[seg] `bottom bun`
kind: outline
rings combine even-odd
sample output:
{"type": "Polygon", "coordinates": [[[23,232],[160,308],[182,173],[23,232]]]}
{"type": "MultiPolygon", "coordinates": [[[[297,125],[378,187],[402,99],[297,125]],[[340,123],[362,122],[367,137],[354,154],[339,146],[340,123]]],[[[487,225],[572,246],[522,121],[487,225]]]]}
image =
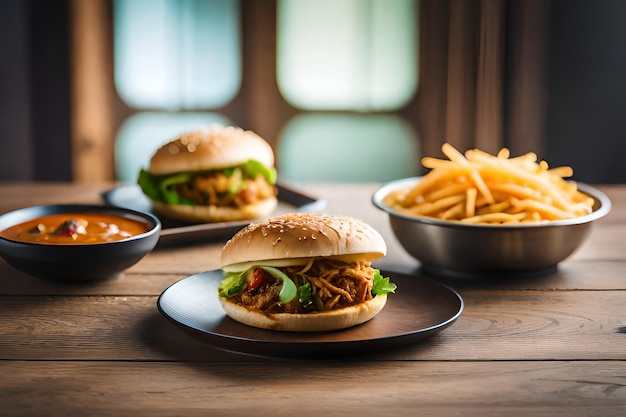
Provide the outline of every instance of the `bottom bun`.
{"type": "Polygon", "coordinates": [[[273,213],[277,207],[278,203],[276,197],[271,197],[256,203],[237,208],[233,207],[222,207],[213,205],[209,206],[193,205],[171,205],[150,199],[154,209],[158,213],[169,218],[194,222],[228,222],[242,220],[247,220],[266,217],[273,213]]]}
{"type": "Polygon", "coordinates": [[[343,329],[367,322],[379,313],[386,304],[387,295],[379,295],[364,303],[336,310],[324,312],[315,312],[303,314],[288,313],[266,314],[249,310],[242,306],[232,302],[220,295],[219,300],[226,314],[231,318],[243,324],[258,328],[283,331],[306,332],[326,331],[343,329]]]}

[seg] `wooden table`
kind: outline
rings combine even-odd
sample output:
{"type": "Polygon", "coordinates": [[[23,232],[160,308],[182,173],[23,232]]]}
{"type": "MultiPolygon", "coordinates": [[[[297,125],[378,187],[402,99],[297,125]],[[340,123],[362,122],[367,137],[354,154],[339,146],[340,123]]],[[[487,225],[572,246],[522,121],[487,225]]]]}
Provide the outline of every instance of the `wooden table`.
{"type": "MultiPolygon", "coordinates": [[[[220,242],[157,249],[117,279],[84,286],[49,282],[29,277],[0,261],[0,415],[53,416],[163,416],[270,416],[423,415],[470,416],[626,416],[626,186],[600,186],[613,201],[612,213],[595,224],[586,243],[551,276],[497,282],[443,281],[462,295],[466,307],[456,323],[431,338],[409,347],[338,360],[291,360],[253,356],[220,351],[180,330],[156,310],[157,297],[167,286],[188,275],[219,267],[220,242]]],[[[407,255],[392,236],[385,215],[371,206],[370,197],[376,184],[300,184],[300,189],[328,201],[327,212],[358,216],[380,230],[388,242],[389,255],[375,265],[381,268],[411,274],[422,280],[418,262],[407,255]]],[[[27,205],[66,202],[100,202],[99,192],[108,188],[60,184],[0,184],[0,213],[27,205]]]]}

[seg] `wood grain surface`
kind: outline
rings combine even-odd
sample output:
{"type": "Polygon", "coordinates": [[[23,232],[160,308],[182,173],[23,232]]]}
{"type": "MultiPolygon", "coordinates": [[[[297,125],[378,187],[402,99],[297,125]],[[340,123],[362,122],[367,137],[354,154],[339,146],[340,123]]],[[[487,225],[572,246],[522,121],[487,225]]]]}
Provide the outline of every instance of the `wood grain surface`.
{"type": "MultiPolygon", "coordinates": [[[[45,281],[27,276],[0,260],[0,416],[65,416],[69,415],[120,416],[253,416],[348,416],[352,415],[463,416],[500,416],[523,415],[550,416],[626,416],[626,186],[602,186],[614,205],[610,214],[593,225],[592,233],[582,247],[551,275],[523,279],[463,280],[439,280],[457,290],[466,302],[459,320],[437,335],[412,346],[378,351],[336,360],[296,360],[245,355],[215,349],[200,338],[190,336],[161,315],[156,307],[157,298],[169,285],[191,274],[218,268],[222,241],[158,248],[118,278],[86,285],[45,281]]],[[[379,229],[389,244],[389,255],[376,265],[383,269],[411,274],[417,279],[434,279],[419,270],[419,263],[407,255],[394,240],[384,215],[373,207],[369,200],[377,184],[304,184],[298,186],[328,201],[328,212],[358,216],[379,229]]],[[[62,202],[99,202],[102,188],[65,184],[0,184],[1,212],[29,205],[62,202]]]]}

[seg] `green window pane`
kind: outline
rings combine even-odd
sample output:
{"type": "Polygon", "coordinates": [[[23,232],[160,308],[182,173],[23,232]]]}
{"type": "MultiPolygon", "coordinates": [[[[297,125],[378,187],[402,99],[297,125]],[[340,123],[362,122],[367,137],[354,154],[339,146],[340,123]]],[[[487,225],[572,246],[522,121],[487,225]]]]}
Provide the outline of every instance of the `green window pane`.
{"type": "Polygon", "coordinates": [[[418,175],[420,156],[419,141],[411,126],[402,118],[392,115],[332,114],[312,113],[297,116],[288,122],[279,139],[277,157],[279,178],[290,181],[347,181],[354,182],[385,181],[418,175]]]}
{"type": "Polygon", "coordinates": [[[239,2],[235,0],[115,0],[114,5],[114,71],[115,85],[120,96],[129,106],[142,109],[209,109],[223,106],[235,97],[241,85],[241,74],[239,2]]]}
{"type": "Polygon", "coordinates": [[[418,82],[418,49],[417,28],[418,0],[317,0],[278,0],[278,57],[277,61],[279,87],[286,100],[296,107],[306,110],[323,110],[391,111],[403,107],[415,94],[418,82]]]}

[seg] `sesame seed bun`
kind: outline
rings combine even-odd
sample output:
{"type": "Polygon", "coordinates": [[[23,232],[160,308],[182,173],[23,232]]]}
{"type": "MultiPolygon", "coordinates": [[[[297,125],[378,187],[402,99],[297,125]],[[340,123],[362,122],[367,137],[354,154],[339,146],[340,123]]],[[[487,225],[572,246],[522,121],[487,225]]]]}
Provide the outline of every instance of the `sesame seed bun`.
{"type": "MultiPolygon", "coordinates": [[[[206,129],[194,131],[184,134],[160,147],[151,158],[147,171],[154,176],[164,176],[182,173],[191,173],[202,177],[217,175],[224,169],[237,166],[253,160],[273,170],[274,156],[272,148],[266,141],[254,132],[231,126],[213,126],[206,129]]],[[[198,223],[239,221],[264,218],[272,214],[278,206],[274,184],[264,183],[265,187],[261,189],[258,184],[251,184],[251,180],[244,181],[244,186],[236,192],[249,196],[234,202],[233,198],[225,198],[223,189],[218,190],[214,182],[203,180],[196,183],[193,177],[187,182],[176,186],[186,186],[187,192],[194,196],[189,199],[195,204],[175,204],[162,200],[160,195],[147,195],[156,213],[168,218],[198,223]],[[246,193],[252,190],[251,197],[246,193]]]]}
{"type": "Polygon", "coordinates": [[[258,161],[268,167],[272,167],[274,163],[274,155],[271,146],[263,139],[254,132],[231,126],[225,127],[217,126],[187,133],[160,147],[151,158],[149,168],[150,174],[159,175],[190,171],[198,171],[220,169],[241,164],[251,159],[258,161]]]}
{"type": "MultiPolygon", "coordinates": [[[[246,271],[254,266],[271,266],[277,268],[308,264],[313,260],[325,259],[370,265],[371,261],[386,255],[386,245],[380,234],[370,226],[355,218],[322,214],[294,213],[280,216],[251,224],[238,232],[224,246],[221,254],[222,268],[225,272],[238,272],[246,271]]],[[[311,332],[336,330],[350,327],[364,323],[375,317],[386,306],[387,294],[377,295],[367,301],[336,309],[303,313],[291,313],[287,312],[271,313],[255,310],[226,297],[218,292],[218,298],[226,314],[240,323],[259,328],[284,331],[311,332]]]]}
{"type": "Polygon", "coordinates": [[[335,259],[372,261],[386,255],[386,245],[381,235],[369,225],[355,218],[315,213],[290,213],[253,223],[245,227],[233,236],[224,246],[221,255],[222,268],[228,272],[242,271],[255,264],[271,266],[286,266],[306,264],[310,258],[315,257],[337,258],[335,259]]]}

